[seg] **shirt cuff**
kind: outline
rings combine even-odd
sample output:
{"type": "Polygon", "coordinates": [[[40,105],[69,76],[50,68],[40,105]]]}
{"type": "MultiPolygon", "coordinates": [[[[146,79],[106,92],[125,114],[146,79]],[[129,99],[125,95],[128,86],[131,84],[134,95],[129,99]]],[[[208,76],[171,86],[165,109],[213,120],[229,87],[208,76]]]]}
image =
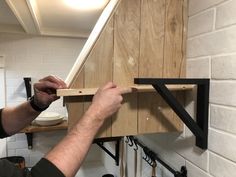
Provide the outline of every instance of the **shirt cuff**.
{"type": "Polygon", "coordinates": [[[32,168],[31,173],[32,177],[42,177],[46,176],[55,177],[65,177],[65,175],[52,163],[51,162],[44,158],[43,158],[32,168]]]}

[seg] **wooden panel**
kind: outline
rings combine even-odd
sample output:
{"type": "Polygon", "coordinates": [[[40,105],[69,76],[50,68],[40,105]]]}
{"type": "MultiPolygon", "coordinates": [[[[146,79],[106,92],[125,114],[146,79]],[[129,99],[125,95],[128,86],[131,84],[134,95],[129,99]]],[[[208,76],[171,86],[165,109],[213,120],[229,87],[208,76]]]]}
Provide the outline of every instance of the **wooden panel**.
{"type": "MultiPolygon", "coordinates": [[[[164,53],[163,55],[164,45],[164,35],[165,13],[165,0],[157,0],[159,1],[151,0],[142,0],[141,7],[141,32],[140,47],[139,70],[139,77],[162,78],[163,66],[163,59],[164,53]]],[[[162,103],[160,97],[155,93],[141,93],[138,97],[138,133],[146,133],[157,132],[161,131],[162,127],[162,123],[161,119],[163,118],[159,112],[158,108],[162,103]]]]}
{"type": "MultiPolygon", "coordinates": [[[[164,57],[164,63],[163,78],[173,78],[185,77],[186,73],[186,60],[184,55],[185,51],[186,30],[185,28],[187,15],[186,0],[166,0],[165,28],[164,57]]],[[[165,109],[167,110],[163,110],[163,114],[166,115],[163,121],[163,131],[169,131],[182,130],[183,126],[177,115],[171,110],[165,109]]],[[[184,96],[179,93],[173,93],[179,100],[184,105],[184,96]]]]}
{"type": "MultiPolygon", "coordinates": [[[[115,14],[114,52],[114,66],[113,81],[120,86],[125,86],[133,84],[133,79],[138,76],[138,64],[139,52],[140,20],[140,0],[122,0],[115,14]]],[[[127,95],[123,96],[124,100],[121,108],[117,114],[113,117],[112,122],[112,136],[132,135],[137,134],[137,93],[127,95]]]]}
{"type": "MultiPolygon", "coordinates": [[[[102,86],[109,81],[112,81],[113,69],[112,65],[113,63],[113,47],[114,29],[113,31],[114,21],[112,17],[107,24],[101,35],[98,40],[90,54],[85,65],[85,80],[84,84],[85,88],[89,88],[98,87],[102,86]]],[[[97,136],[100,137],[104,137],[111,136],[111,119],[107,119],[104,124],[97,136]]],[[[86,103],[85,106],[85,111],[89,107],[90,103],[86,103]]]]}
{"type": "Polygon", "coordinates": [[[170,77],[181,77],[185,76],[185,57],[184,59],[183,53],[185,53],[185,48],[183,48],[184,43],[183,43],[185,31],[184,33],[185,14],[186,15],[184,12],[186,10],[184,7],[184,0],[166,0],[166,17],[165,22],[166,20],[165,27],[165,40],[164,45],[165,43],[164,50],[164,64],[163,77],[169,78],[170,77]]]}
{"type": "MultiPolygon", "coordinates": [[[[83,102],[76,102],[70,103],[72,102],[66,102],[66,105],[68,113],[68,129],[70,130],[73,126],[78,120],[79,119],[83,116],[84,112],[84,106],[83,102]]],[[[82,70],[82,72],[78,75],[75,78],[72,84],[71,83],[71,88],[83,88],[84,86],[84,70],[82,70]]]]}

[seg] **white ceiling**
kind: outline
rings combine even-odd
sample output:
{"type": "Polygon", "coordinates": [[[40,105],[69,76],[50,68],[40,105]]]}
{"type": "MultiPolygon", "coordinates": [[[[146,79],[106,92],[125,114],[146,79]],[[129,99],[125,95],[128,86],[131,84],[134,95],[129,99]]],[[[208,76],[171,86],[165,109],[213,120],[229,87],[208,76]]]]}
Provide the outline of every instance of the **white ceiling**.
{"type": "Polygon", "coordinates": [[[30,34],[46,35],[55,36],[84,37],[88,37],[95,24],[109,0],[76,0],[81,1],[92,2],[89,9],[76,8],[75,5],[71,7],[67,3],[68,0],[0,0],[0,32],[24,32],[30,34]],[[96,2],[95,1],[101,2],[101,7],[95,6],[93,9],[92,5],[96,2]]]}

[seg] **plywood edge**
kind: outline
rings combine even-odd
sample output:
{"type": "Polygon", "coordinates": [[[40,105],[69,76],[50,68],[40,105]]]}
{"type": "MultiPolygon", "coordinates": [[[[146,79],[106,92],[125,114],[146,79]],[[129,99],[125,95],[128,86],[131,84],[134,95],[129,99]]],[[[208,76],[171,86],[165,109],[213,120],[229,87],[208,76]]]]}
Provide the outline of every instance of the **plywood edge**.
{"type": "MultiPolygon", "coordinates": [[[[79,89],[58,89],[57,92],[57,96],[87,96],[94,95],[98,89],[99,88],[83,88],[79,89]]],[[[150,85],[143,85],[139,86],[133,85],[135,86],[130,86],[122,89],[125,90],[132,90],[132,92],[155,92],[155,89],[150,85]]],[[[194,87],[194,85],[168,85],[167,88],[172,91],[181,91],[192,90],[194,87]]]]}
{"type": "Polygon", "coordinates": [[[102,13],[95,26],[83,48],[77,59],[67,77],[65,81],[68,86],[70,87],[75,77],[79,74],[83,67],[86,60],[92,49],[99,37],[104,28],[109,20],[113,14],[120,1],[121,0],[110,0],[110,1],[102,13]]]}

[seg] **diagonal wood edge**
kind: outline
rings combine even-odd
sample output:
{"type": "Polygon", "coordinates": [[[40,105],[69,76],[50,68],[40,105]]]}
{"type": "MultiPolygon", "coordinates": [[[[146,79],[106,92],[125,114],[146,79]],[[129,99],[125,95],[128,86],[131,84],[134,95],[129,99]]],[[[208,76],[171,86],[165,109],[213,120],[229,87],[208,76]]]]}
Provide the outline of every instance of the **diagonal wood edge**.
{"type": "Polygon", "coordinates": [[[114,12],[120,1],[121,0],[110,0],[110,1],[102,13],[95,26],[86,43],[73,66],[65,81],[68,86],[69,87],[70,87],[75,77],[79,74],[83,67],[85,63],[87,58],[100,35],[107,23],[112,16],[114,12]]]}

